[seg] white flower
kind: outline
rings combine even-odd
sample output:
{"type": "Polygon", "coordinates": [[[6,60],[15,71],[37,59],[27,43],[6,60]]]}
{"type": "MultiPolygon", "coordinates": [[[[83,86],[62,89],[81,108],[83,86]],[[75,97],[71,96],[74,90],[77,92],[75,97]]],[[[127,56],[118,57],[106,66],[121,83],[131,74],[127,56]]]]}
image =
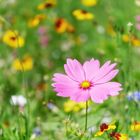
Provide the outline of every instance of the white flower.
{"type": "Polygon", "coordinates": [[[100,34],[104,34],[105,30],[103,26],[99,25],[97,27],[97,32],[100,34]]]}
{"type": "Polygon", "coordinates": [[[68,41],[62,42],[62,43],[61,47],[62,51],[67,51],[71,49],[74,43],[73,41],[69,40],[68,41]]]}
{"type": "Polygon", "coordinates": [[[12,96],[10,101],[12,105],[17,105],[21,107],[25,107],[24,106],[27,102],[26,98],[24,96],[20,95],[14,95],[12,96]]]}
{"type": "Polygon", "coordinates": [[[91,134],[92,133],[96,131],[96,127],[94,126],[92,126],[88,128],[88,130],[91,134]]]}
{"type": "Polygon", "coordinates": [[[16,0],[0,0],[1,5],[5,7],[9,5],[14,5],[16,2],[16,0]]]}
{"type": "Polygon", "coordinates": [[[135,4],[138,6],[140,6],[140,0],[135,0],[135,4]]]}
{"type": "Polygon", "coordinates": [[[102,119],[102,123],[111,123],[112,122],[112,118],[110,117],[105,117],[102,119]]]}
{"type": "Polygon", "coordinates": [[[126,25],[129,27],[133,26],[133,23],[130,22],[126,25]]]}
{"type": "Polygon", "coordinates": [[[48,110],[49,108],[52,112],[57,113],[58,113],[59,110],[57,106],[56,107],[53,103],[49,103],[47,104],[48,110]]]}

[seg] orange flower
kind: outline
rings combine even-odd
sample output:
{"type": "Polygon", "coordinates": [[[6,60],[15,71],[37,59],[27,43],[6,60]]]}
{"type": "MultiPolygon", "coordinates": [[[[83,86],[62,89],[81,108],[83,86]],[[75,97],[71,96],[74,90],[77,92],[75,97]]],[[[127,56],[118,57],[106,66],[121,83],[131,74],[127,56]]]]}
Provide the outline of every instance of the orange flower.
{"type": "Polygon", "coordinates": [[[100,125],[100,131],[99,131],[94,135],[96,136],[100,136],[104,134],[104,132],[108,131],[109,130],[113,130],[117,127],[116,126],[115,124],[109,124],[109,125],[105,123],[104,123],[100,125]]]}
{"type": "Polygon", "coordinates": [[[131,41],[132,41],[132,45],[135,47],[140,47],[140,39],[139,39],[135,37],[133,37],[131,41]]]}
{"type": "Polygon", "coordinates": [[[135,121],[131,126],[131,130],[134,131],[140,131],[140,122],[135,121]]]}
{"type": "Polygon", "coordinates": [[[95,16],[91,13],[84,10],[82,10],[78,9],[78,10],[73,11],[73,15],[79,20],[92,20],[94,17],[95,16]]]}
{"type": "Polygon", "coordinates": [[[139,39],[135,36],[130,36],[127,34],[125,34],[122,36],[122,40],[127,43],[129,43],[129,42],[135,47],[140,47],[140,39],[139,39]]]}
{"type": "Polygon", "coordinates": [[[39,91],[43,91],[47,88],[47,84],[44,82],[42,82],[38,84],[37,87],[38,92],[39,91]]]}
{"type": "Polygon", "coordinates": [[[62,18],[58,18],[55,22],[55,28],[58,33],[63,33],[67,31],[68,32],[74,32],[75,29],[74,28],[68,21],[62,18]]]}
{"type": "Polygon", "coordinates": [[[110,135],[110,137],[114,138],[116,140],[128,140],[128,136],[125,134],[118,133],[116,132],[112,132],[110,135]]]}
{"type": "Polygon", "coordinates": [[[67,22],[62,18],[60,18],[56,20],[55,25],[56,30],[58,33],[62,33],[66,31],[67,27],[67,22]]]}
{"type": "Polygon", "coordinates": [[[45,19],[46,17],[46,15],[42,14],[38,14],[40,15],[37,15],[32,19],[29,20],[28,25],[30,27],[35,27],[39,25],[41,21],[45,19]]]}
{"type": "Polygon", "coordinates": [[[75,30],[74,26],[68,22],[67,23],[67,32],[73,33],[75,30]]]}

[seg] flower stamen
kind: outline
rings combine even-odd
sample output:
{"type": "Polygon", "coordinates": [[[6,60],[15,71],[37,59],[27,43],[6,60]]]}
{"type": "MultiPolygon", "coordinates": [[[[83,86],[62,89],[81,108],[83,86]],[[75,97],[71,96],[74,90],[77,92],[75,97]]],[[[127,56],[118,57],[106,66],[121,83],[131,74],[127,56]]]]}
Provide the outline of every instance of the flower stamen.
{"type": "Polygon", "coordinates": [[[86,80],[84,81],[80,84],[80,88],[84,89],[88,89],[92,86],[91,82],[90,82],[86,80]]]}

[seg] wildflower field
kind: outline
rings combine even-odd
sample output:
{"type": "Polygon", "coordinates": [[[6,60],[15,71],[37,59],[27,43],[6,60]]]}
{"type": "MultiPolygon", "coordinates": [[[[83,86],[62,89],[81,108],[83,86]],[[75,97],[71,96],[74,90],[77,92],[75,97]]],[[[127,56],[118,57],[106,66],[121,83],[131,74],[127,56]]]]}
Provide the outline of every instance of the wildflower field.
{"type": "Polygon", "coordinates": [[[0,140],[140,140],[140,49],[140,0],[27,0],[0,0],[0,140]]]}

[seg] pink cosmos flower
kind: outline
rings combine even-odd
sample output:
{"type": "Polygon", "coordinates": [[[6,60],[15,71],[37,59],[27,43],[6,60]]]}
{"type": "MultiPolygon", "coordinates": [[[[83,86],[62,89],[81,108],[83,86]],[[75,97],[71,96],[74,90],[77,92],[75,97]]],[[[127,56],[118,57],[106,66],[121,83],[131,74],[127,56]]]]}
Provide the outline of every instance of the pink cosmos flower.
{"type": "Polygon", "coordinates": [[[140,23],[136,24],[136,29],[139,30],[140,30],[140,23]]]}
{"type": "Polygon", "coordinates": [[[137,15],[135,18],[137,22],[140,22],[140,15],[137,15]]]}
{"type": "Polygon", "coordinates": [[[48,45],[49,41],[48,36],[46,35],[42,36],[40,36],[39,41],[42,47],[44,47],[48,45]]]}
{"type": "Polygon", "coordinates": [[[70,99],[75,101],[78,102],[84,102],[91,98],[92,101],[96,103],[101,103],[105,100],[108,99],[109,96],[116,96],[121,89],[122,91],[121,84],[117,82],[108,82],[111,80],[116,76],[119,70],[115,69],[116,64],[109,64],[112,62],[108,61],[101,67],[100,66],[100,62],[97,60],[91,59],[90,61],[86,61],[82,66],[75,58],[74,60],[70,59],[67,59],[67,63],[64,65],[65,73],[67,74],[55,73],[53,79],[54,83],[51,85],[54,87],[54,91],[56,91],[58,96],[66,97],[70,97],[70,99]]]}

